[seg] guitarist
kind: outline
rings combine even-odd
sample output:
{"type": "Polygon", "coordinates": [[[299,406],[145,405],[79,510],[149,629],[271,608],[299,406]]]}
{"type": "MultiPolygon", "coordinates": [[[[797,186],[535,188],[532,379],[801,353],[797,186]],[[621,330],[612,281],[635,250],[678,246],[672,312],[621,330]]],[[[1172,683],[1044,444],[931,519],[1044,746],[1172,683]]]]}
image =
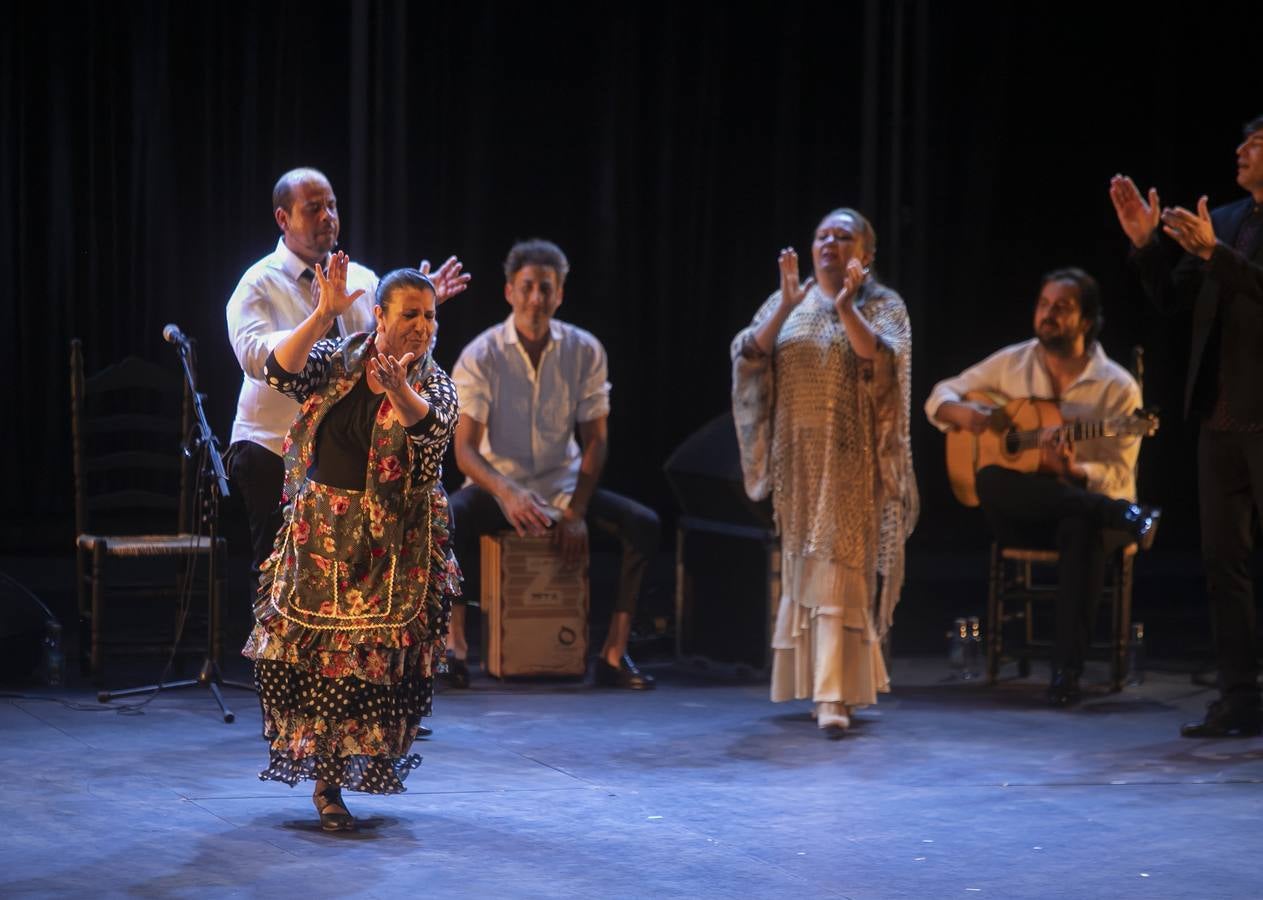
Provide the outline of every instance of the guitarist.
{"type": "MultiPolygon", "coordinates": [[[[1041,472],[1024,473],[991,464],[976,472],[976,492],[991,526],[1000,543],[1056,547],[1060,556],[1050,699],[1053,706],[1069,706],[1080,699],[1079,680],[1103,587],[1108,554],[1131,542],[1150,545],[1160,512],[1135,505],[1135,469],[1140,439],[1086,441],[1080,449],[1055,434],[1041,440],[1041,472]]],[[[1044,275],[1034,311],[1035,338],[1001,349],[969,369],[936,385],[924,407],[932,423],[941,430],[964,429],[976,434],[1002,424],[996,407],[963,400],[972,391],[996,392],[1012,399],[1031,397],[1056,400],[1065,421],[1128,416],[1141,406],[1140,386],[1126,370],[1106,356],[1097,339],[1104,321],[1097,281],[1079,268],[1062,268],[1044,275]]]]}

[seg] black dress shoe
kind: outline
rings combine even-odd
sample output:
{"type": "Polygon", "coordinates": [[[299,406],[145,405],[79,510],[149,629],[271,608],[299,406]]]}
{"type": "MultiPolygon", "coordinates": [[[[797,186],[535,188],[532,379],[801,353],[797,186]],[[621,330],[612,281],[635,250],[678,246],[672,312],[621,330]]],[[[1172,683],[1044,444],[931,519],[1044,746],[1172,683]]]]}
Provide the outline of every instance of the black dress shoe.
{"type": "Polygon", "coordinates": [[[1119,508],[1112,526],[1129,534],[1142,551],[1152,547],[1161,517],[1161,509],[1154,507],[1148,507],[1130,503],[1126,503],[1119,508]]]}
{"type": "Polygon", "coordinates": [[[1246,737],[1258,735],[1263,732],[1263,712],[1257,704],[1235,704],[1221,699],[1209,703],[1203,722],[1183,724],[1180,730],[1181,736],[1196,738],[1246,737]]]}
{"type": "Polygon", "coordinates": [[[649,690],[654,688],[654,678],[648,674],[642,673],[628,655],[624,654],[621,658],[619,667],[613,666],[607,663],[603,657],[597,657],[594,681],[597,686],[612,687],[635,690],[649,690]]]}
{"type": "Polygon", "coordinates": [[[446,659],[447,670],[444,676],[445,680],[450,687],[460,689],[468,688],[470,684],[470,672],[465,660],[460,659],[448,652],[446,659]]]}
{"type": "Polygon", "coordinates": [[[1081,698],[1078,673],[1067,670],[1055,669],[1048,690],[1048,701],[1051,706],[1061,708],[1069,707],[1079,702],[1081,698]]]}
{"type": "Polygon", "coordinates": [[[419,724],[417,729],[416,738],[428,738],[432,736],[434,730],[423,724],[419,724]]]}

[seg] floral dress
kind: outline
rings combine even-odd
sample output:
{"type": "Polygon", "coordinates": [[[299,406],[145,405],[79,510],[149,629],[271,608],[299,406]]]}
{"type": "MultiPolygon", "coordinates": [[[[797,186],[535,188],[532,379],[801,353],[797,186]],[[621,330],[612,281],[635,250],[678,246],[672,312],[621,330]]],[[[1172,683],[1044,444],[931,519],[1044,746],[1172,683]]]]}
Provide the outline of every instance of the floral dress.
{"type": "Polygon", "coordinates": [[[421,718],[431,712],[434,667],[442,656],[451,597],[459,593],[460,573],[451,550],[447,498],[440,485],[441,459],[457,422],[457,398],[451,379],[427,356],[410,371],[408,381],[431,405],[430,415],[407,429],[395,418],[389,398],[382,395],[372,418],[363,490],[324,485],[311,477],[321,423],[357,387],[373,350],[373,335],[358,334],[342,340],[322,340],[313,347],[302,373],[289,374],[269,359],[267,383],[303,405],[283,445],[286,470],[283,521],[271,555],[262,568],[253,630],[242,653],[255,661],[255,679],[263,711],[263,732],[270,745],[269,765],[258,777],[294,784],[306,778],[369,793],[397,793],[421,757],[410,752],[421,718]]]}

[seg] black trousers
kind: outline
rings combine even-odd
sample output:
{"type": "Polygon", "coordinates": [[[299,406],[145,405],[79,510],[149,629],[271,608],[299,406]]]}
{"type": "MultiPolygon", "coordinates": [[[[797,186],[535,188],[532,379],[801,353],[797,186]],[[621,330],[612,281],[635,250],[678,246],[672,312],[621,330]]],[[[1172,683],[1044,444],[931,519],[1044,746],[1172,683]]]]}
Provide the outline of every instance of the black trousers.
{"type": "Polygon", "coordinates": [[[281,502],[284,480],[284,465],[281,457],[264,447],[251,441],[238,441],[231,444],[225,458],[232,487],[241,499],[246,511],[250,530],[252,554],[251,569],[253,578],[252,587],[256,586],[260,567],[270,554],[282,522],[281,502]]]}
{"type": "MultiPolygon", "coordinates": [[[[658,546],[660,524],[656,513],[635,501],[599,487],[590,499],[586,521],[590,531],[611,535],[620,542],[622,550],[621,574],[614,612],[634,613],[645,571],[658,546]]],[[[453,548],[465,578],[463,593],[465,600],[476,600],[480,595],[480,536],[511,529],[494,497],[477,485],[467,485],[451,495],[450,506],[455,522],[453,548]]]]}
{"type": "Polygon", "coordinates": [[[982,508],[1001,545],[1055,548],[1059,553],[1058,588],[1056,598],[1056,634],[1052,657],[1054,668],[1080,673],[1095,625],[1109,555],[1130,542],[1128,533],[1108,527],[1123,502],[1098,494],[1050,475],[1021,473],[997,466],[987,466],[977,472],[976,485],[982,508]]]}
{"type": "Polygon", "coordinates": [[[1254,544],[1254,528],[1263,509],[1263,434],[1217,432],[1203,427],[1199,435],[1198,468],[1202,555],[1211,610],[1213,634],[1219,670],[1219,689],[1226,700],[1246,706],[1259,706],[1260,699],[1258,680],[1258,646],[1251,560],[1254,544]]]}

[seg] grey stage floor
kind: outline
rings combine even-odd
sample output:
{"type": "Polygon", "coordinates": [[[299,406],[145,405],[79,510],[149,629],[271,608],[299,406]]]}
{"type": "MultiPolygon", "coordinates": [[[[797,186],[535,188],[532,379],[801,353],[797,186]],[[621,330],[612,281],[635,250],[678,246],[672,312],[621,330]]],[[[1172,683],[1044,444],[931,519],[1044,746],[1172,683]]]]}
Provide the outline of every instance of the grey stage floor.
{"type": "Polygon", "coordinates": [[[349,797],[361,831],[330,835],[319,832],[307,792],[255,779],[263,754],[257,705],[250,694],[229,693],[239,719],[227,726],[202,691],[161,696],[139,715],[78,711],[47,701],[0,702],[1,817],[0,892],[1,896],[276,897],[1258,897],[1263,846],[1263,739],[1187,742],[1175,734],[1180,720],[1198,715],[1209,694],[1176,675],[1152,676],[1144,687],[1094,696],[1076,711],[1043,709],[1037,679],[995,687],[946,681],[940,660],[895,660],[896,693],[865,713],[845,740],[830,743],[817,732],[804,704],[771,705],[762,685],[709,681],[682,670],[659,668],[660,690],[636,696],[574,684],[500,685],[486,679],[436,698],[435,737],[416,746],[426,759],[401,797],[349,797]]]}

